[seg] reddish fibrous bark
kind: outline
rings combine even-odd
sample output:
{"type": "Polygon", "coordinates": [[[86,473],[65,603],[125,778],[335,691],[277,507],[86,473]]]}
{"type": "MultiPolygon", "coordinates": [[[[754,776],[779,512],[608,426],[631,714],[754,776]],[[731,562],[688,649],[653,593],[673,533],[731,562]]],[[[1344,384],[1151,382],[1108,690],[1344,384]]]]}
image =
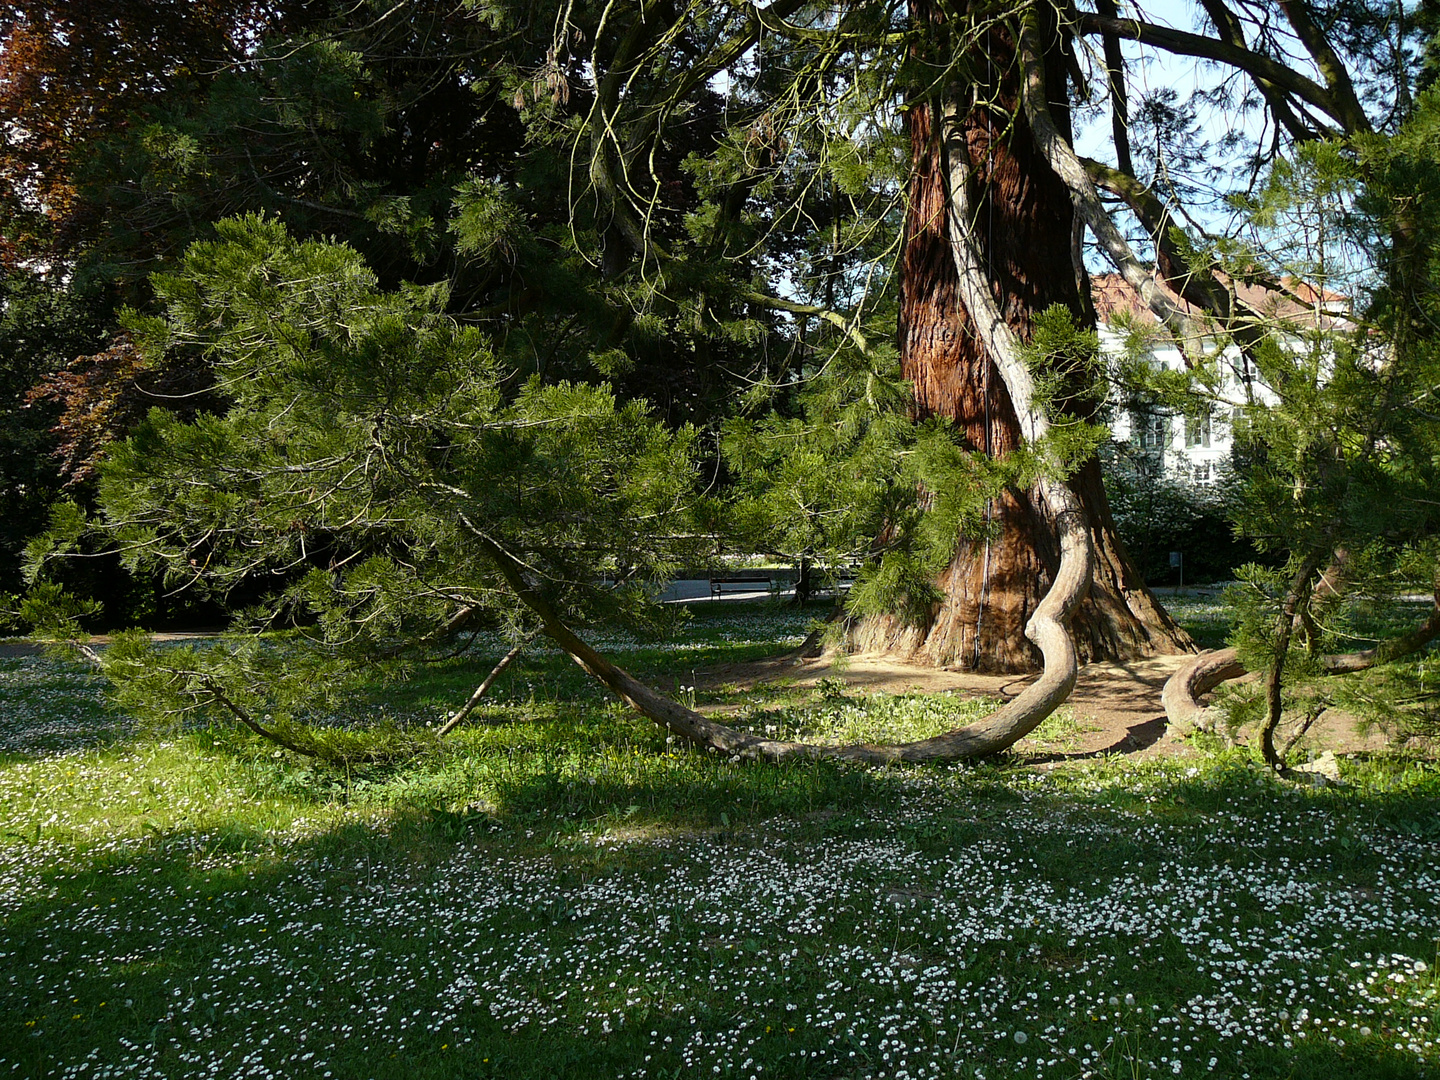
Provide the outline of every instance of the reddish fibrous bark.
{"type": "MultiPolygon", "coordinates": [[[[955,118],[961,130],[948,141],[968,154],[973,230],[985,251],[991,293],[1003,317],[1022,340],[1029,340],[1033,315],[1056,303],[1066,307],[1083,323],[1094,325],[1085,280],[1077,280],[1071,256],[1073,215],[1070,192],[1037,149],[1021,108],[1014,40],[998,27],[986,40],[995,76],[981,96],[989,99],[955,118]]],[[[900,342],[902,373],[914,385],[916,418],[941,416],[959,426],[969,447],[999,458],[1021,444],[1014,407],[956,290],[956,270],[948,242],[947,140],[940,124],[944,86],[907,110],[913,162],[902,272],[900,342]]],[[[852,629],[851,647],[967,670],[1022,672],[1036,669],[1039,657],[1022,630],[1052,582],[1059,559],[1054,522],[1032,492],[1010,490],[989,504],[989,543],[958,538],[954,557],[936,584],[944,597],[924,625],[910,625],[894,617],[867,618],[852,629]]],[[[1188,638],[1150,594],[1115,533],[1096,460],[1087,462],[1069,482],[1087,512],[1096,559],[1095,580],[1073,623],[1081,661],[1184,652],[1192,648],[1188,638]]],[[[1065,61],[1057,40],[1046,56],[1048,86],[1065,85],[1065,61]]],[[[911,19],[941,20],[925,0],[912,0],[911,19]]],[[[1075,399],[1067,407],[1081,417],[1093,413],[1094,403],[1075,399]]],[[[1068,127],[1067,104],[1051,102],[1052,116],[1068,127]]]]}

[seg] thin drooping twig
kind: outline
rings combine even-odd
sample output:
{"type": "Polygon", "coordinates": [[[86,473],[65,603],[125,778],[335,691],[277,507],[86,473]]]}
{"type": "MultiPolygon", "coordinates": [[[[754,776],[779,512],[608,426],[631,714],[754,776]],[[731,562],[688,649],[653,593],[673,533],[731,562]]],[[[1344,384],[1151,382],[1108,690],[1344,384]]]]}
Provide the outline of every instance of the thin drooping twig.
{"type": "MultiPolygon", "coordinates": [[[[212,698],[233,714],[243,724],[262,737],[284,748],[301,755],[336,764],[339,758],[311,747],[305,747],[298,744],[277,732],[263,726],[253,719],[248,712],[230,698],[210,675],[200,674],[200,681],[212,698]]],[[[195,673],[165,669],[176,675],[190,675],[195,673]]]]}
{"type": "Polygon", "coordinates": [[[1327,702],[1322,699],[1311,702],[1307,707],[1304,720],[1297,727],[1280,749],[1279,756],[1282,761],[1288,760],[1290,752],[1323,712],[1326,708],[1327,702]]]}
{"type": "Polygon", "coordinates": [[[466,719],[482,699],[494,683],[533,639],[533,633],[517,643],[503,656],[460,709],[450,716],[436,731],[436,736],[445,736],[466,719]]]}

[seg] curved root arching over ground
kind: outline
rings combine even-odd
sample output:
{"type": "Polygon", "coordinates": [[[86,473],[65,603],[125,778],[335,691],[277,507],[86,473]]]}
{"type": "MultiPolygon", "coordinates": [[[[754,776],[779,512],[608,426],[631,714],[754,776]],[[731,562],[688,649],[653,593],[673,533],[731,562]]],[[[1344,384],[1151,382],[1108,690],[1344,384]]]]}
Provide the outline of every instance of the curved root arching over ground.
{"type": "MultiPolygon", "coordinates": [[[[1162,691],[1162,705],[1171,728],[1182,734],[1192,731],[1214,732],[1217,718],[1214,711],[1198,702],[1199,697],[1226,682],[1245,676],[1249,672],[1232,647],[1203,653],[1189,660],[1168,679],[1162,691]]],[[[1395,660],[1415,652],[1440,635],[1440,584],[1437,584],[1432,610],[1424,622],[1405,635],[1385,641],[1371,649],[1341,654],[1330,654],[1319,657],[1319,664],[1325,674],[1337,675],[1362,671],[1377,664],[1395,660]]]]}
{"type": "MultiPolygon", "coordinates": [[[[587,671],[638,712],[680,737],[731,755],[775,760],[827,758],[869,764],[954,761],[978,758],[1001,751],[1027,735],[1068,698],[1075,684],[1079,666],[1070,623],[1089,587],[1094,563],[1088,524],[1081,501],[1066,483],[1047,472],[1034,485],[1056,519],[1061,558],[1055,579],[1025,628],[1026,637],[1040,649],[1044,663],[1040,676],[1011,701],[983,719],[956,731],[924,740],[902,744],[830,746],[766,739],[713,721],[641,683],[580,639],[526,580],[524,565],[490,537],[476,529],[477,538],[519,599],[539,616],[547,635],[587,671]]],[[[1033,383],[1014,331],[1005,323],[990,294],[983,259],[969,226],[972,218],[963,171],[951,176],[949,236],[960,279],[960,296],[1006,384],[1027,442],[1038,444],[1049,430],[1049,421],[1036,405],[1033,383]]]]}

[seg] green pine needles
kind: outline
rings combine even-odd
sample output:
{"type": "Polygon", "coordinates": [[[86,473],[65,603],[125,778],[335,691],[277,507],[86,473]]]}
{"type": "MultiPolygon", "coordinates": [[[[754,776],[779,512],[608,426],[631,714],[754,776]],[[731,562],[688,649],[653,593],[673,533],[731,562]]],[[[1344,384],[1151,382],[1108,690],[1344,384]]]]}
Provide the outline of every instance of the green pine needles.
{"type": "MultiPolygon", "coordinates": [[[[157,408],[105,462],[101,484],[102,520],[87,523],[71,509],[56,515],[54,531],[33,551],[32,576],[43,577],[46,559],[64,553],[87,527],[104,531],[134,569],[162,569],[168,588],[210,591],[237,611],[231,636],[213,648],[155,652],[131,640],[98,656],[126,705],[171,718],[201,712],[283,735],[289,720],[343,691],[350,676],[379,663],[395,669],[450,645],[449,633],[480,625],[505,625],[518,641],[533,624],[484,551],[493,543],[524,566],[530,587],[570,620],[614,620],[654,628],[665,614],[651,599],[651,585],[710,547],[708,500],[696,492],[695,431],[665,429],[640,402],[619,403],[606,386],[518,381],[498,366],[483,335],[446,314],[443,289],[408,286],[384,292],[354,250],[335,243],[295,241],[277,221],[252,216],[220,223],[217,240],[194,244],[175,272],[154,278],[164,317],[131,319],[131,328],[149,356],[180,348],[202,351],[230,407],[187,424],[157,408]]],[[[51,614],[73,629],[75,611],[51,604],[51,614]]]]}

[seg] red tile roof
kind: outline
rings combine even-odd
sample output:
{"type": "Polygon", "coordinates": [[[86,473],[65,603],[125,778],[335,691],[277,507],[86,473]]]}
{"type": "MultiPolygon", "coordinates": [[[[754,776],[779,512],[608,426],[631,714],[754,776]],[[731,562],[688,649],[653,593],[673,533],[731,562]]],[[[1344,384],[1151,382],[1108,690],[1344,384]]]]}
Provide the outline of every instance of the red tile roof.
{"type": "MultiPolygon", "coordinates": [[[[1238,299],[1247,305],[1277,319],[1316,326],[1329,327],[1345,321],[1349,311],[1349,300],[1340,294],[1294,279],[1284,279],[1284,291],[1274,290],[1256,284],[1242,283],[1234,289],[1238,299]]],[[[1090,275],[1092,297],[1100,324],[1112,322],[1118,313],[1125,312],[1141,324],[1152,325],[1159,322],[1132,287],[1116,272],[1090,275]]],[[[1157,281],[1161,289],[1183,310],[1191,314],[1199,314],[1198,310],[1157,281]]],[[[1222,276],[1222,282],[1230,280],[1222,276]]]]}

